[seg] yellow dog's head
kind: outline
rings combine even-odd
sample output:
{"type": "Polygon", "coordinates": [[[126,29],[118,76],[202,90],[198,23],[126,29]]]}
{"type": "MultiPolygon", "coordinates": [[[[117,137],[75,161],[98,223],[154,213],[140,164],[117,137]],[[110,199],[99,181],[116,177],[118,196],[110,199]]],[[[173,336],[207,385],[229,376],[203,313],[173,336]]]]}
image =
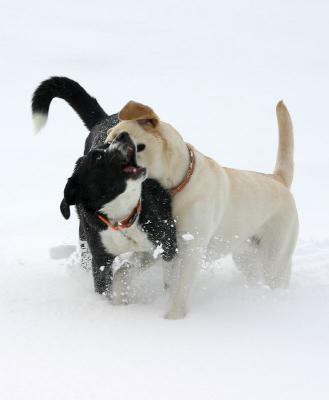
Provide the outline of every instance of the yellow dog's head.
{"type": "MultiPolygon", "coordinates": [[[[166,182],[163,182],[164,177],[168,175],[168,168],[172,167],[173,148],[177,149],[181,146],[185,149],[183,140],[177,131],[170,125],[160,120],[157,114],[148,106],[130,100],[123,108],[118,115],[121,122],[107,132],[107,137],[106,142],[112,142],[117,136],[123,132],[127,132],[135,143],[137,147],[137,164],[147,168],[150,177],[158,180],[166,186],[166,182]]],[[[170,187],[170,182],[167,183],[170,187]]]]}

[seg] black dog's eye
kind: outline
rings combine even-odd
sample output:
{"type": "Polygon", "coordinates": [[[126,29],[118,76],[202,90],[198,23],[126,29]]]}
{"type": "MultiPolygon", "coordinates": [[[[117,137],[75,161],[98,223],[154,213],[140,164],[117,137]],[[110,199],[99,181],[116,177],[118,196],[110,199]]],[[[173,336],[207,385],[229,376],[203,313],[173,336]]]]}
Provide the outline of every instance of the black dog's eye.
{"type": "Polygon", "coordinates": [[[95,163],[97,163],[103,160],[103,159],[105,152],[104,150],[95,150],[92,154],[92,161],[95,163]]]}
{"type": "Polygon", "coordinates": [[[146,146],[145,144],[141,143],[142,144],[138,144],[137,147],[137,152],[140,152],[144,150],[146,146]]]}

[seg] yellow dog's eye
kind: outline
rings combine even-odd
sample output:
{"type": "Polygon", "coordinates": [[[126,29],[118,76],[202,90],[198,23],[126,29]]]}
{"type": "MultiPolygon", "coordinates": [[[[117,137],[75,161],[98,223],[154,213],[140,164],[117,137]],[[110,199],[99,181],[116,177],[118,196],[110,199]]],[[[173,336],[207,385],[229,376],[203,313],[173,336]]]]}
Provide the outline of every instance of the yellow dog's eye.
{"type": "Polygon", "coordinates": [[[137,152],[139,152],[143,151],[146,147],[147,146],[143,143],[139,144],[137,144],[137,152]]]}

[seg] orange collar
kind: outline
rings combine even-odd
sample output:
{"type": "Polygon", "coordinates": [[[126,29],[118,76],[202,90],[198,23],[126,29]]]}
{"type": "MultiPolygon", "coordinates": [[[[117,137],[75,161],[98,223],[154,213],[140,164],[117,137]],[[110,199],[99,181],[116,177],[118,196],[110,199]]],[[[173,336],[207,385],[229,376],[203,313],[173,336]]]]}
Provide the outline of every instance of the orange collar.
{"type": "Polygon", "coordinates": [[[189,182],[191,178],[195,168],[195,156],[194,152],[192,148],[189,144],[186,144],[189,152],[190,160],[188,169],[186,174],[184,178],[178,185],[173,188],[169,190],[170,196],[174,196],[178,193],[184,189],[184,188],[189,182]]]}
{"type": "Polygon", "coordinates": [[[120,221],[113,223],[105,216],[102,214],[97,212],[96,215],[100,221],[101,221],[110,228],[114,230],[128,229],[129,228],[133,225],[140,213],[141,209],[141,201],[140,198],[136,206],[128,216],[124,219],[120,221]]]}

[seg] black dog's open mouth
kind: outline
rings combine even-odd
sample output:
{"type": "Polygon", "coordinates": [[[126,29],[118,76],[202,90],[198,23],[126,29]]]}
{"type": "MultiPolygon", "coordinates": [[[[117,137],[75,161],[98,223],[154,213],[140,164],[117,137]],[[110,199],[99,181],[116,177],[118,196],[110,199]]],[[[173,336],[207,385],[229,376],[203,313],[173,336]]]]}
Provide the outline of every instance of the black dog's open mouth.
{"type": "Polygon", "coordinates": [[[137,165],[136,156],[137,149],[135,144],[128,133],[129,132],[121,132],[111,143],[109,149],[115,149],[120,152],[122,157],[125,161],[123,163],[122,168],[123,172],[127,175],[128,179],[137,179],[141,177],[146,177],[147,172],[146,168],[141,167],[137,165]]]}
{"type": "Polygon", "coordinates": [[[146,168],[141,167],[137,165],[136,160],[136,150],[135,145],[128,145],[127,150],[127,156],[128,162],[123,167],[123,171],[130,176],[128,178],[137,179],[143,175],[146,175],[146,168]]]}

